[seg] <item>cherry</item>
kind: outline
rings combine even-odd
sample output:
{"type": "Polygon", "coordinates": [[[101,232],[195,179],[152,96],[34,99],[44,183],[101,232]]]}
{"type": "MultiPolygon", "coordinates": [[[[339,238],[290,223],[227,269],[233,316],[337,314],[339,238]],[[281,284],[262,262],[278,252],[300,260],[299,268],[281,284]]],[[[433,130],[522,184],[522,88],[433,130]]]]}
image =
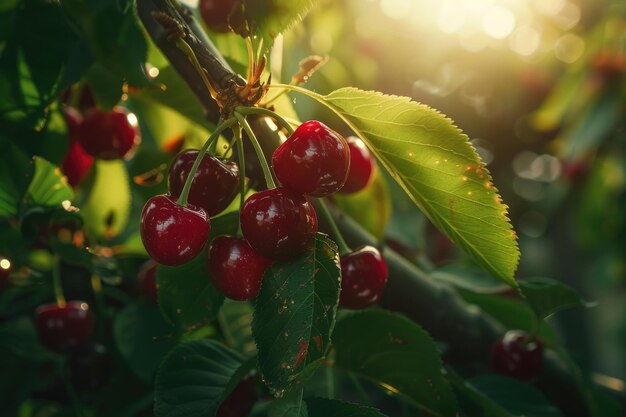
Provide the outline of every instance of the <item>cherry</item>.
{"type": "Polygon", "coordinates": [[[507,332],[504,336],[495,343],[492,349],[491,356],[492,368],[497,373],[519,379],[526,380],[530,379],[537,375],[541,369],[542,361],[542,345],[539,339],[531,337],[528,333],[520,330],[513,330],[507,332]]]}
{"type": "Polygon", "coordinates": [[[10,260],[1,256],[0,257],[0,292],[9,285],[10,279],[10,275],[12,271],[12,266],[10,260]]]}
{"type": "Polygon", "coordinates": [[[582,160],[576,161],[562,161],[562,173],[564,178],[568,181],[574,184],[582,184],[585,180],[590,171],[590,167],[586,162],[582,160]]]}
{"type": "Polygon", "coordinates": [[[341,264],[342,278],[340,298],[340,306],[352,309],[362,309],[374,304],[379,300],[381,296],[388,278],[388,270],[386,262],[377,249],[371,246],[363,246],[351,252],[340,257],[341,264]]]}
{"type": "Polygon", "coordinates": [[[350,152],[348,144],[343,137],[318,121],[307,121],[298,127],[292,135],[274,151],[272,163],[275,174],[284,187],[301,194],[306,194],[316,197],[322,197],[334,193],[343,187],[347,177],[350,165],[350,152]]]}
{"type": "Polygon", "coordinates": [[[64,107],[63,112],[67,125],[68,134],[70,143],[68,150],[62,163],[62,169],[67,178],[70,185],[77,186],[87,174],[93,163],[93,157],[87,153],[81,145],[79,141],[80,130],[82,121],[82,117],[78,111],[70,107],[64,107]]]}
{"type": "Polygon", "coordinates": [[[200,13],[207,27],[216,32],[226,32],[229,30],[228,17],[237,0],[201,0],[199,5],[200,13]]]}
{"type": "Polygon", "coordinates": [[[266,270],[274,261],[265,258],[254,251],[250,245],[244,238],[228,236],[221,236],[213,240],[208,255],[208,266],[212,282],[226,297],[236,300],[243,301],[251,299],[257,296],[266,270]]]}
{"type": "Polygon", "coordinates": [[[147,201],[142,211],[140,223],[140,233],[144,246],[151,257],[159,263],[172,266],[182,264],[194,258],[203,248],[209,236],[210,230],[210,219],[204,209],[189,205],[185,206],[179,205],[171,195],[157,195],[147,201]]]}
{"type": "Polygon", "coordinates": [[[64,352],[74,348],[86,345],[92,333],[94,320],[87,303],[80,301],[71,301],[62,306],[55,303],[42,305],[36,309],[36,325],[38,337],[41,343],[47,347],[58,352],[64,352]]]}
{"type": "Polygon", "coordinates": [[[81,125],[79,139],[81,144],[87,153],[98,159],[109,160],[125,158],[131,154],[131,152],[140,141],[137,129],[129,120],[127,112],[122,107],[117,107],[110,111],[104,111],[94,108],[87,112],[81,125]]]}
{"type": "Polygon", "coordinates": [[[365,145],[362,140],[356,137],[351,136],[345,139],[349,145],[350,153],[350,165],[348,175],[344,185],[339,192],[346,194],[355,193],[365,188],[369,183],[373,176],[375,165],[374,159],[365,145]]]}
{"type": "Polygon", "coordinates": [[[139,272],[138,279],[139,291],[148,302],[152,304],[156,304],[158,297],[156,281],[156,269],[158,264],[154,260],[149,260],[142,266],[139,272]]]}
{"type": "MultiPolygon", "coordinates": [[[[221,160],[211,155],[205,154],[194,176],[188,197],[188,202],[206,210],[209,216],[214,216],[224,210],[230,203],[237,193],[239,188],[239,169],[236,163],[225,160],[221,160]]],[[[175,198],[180,195],[193,164],[199,152],[198,150],[186,150],[176,156],[170,167],[169,174],[169,182],[170,192],[175,198]]]]}
{"type": "Polygon", "coordinates": [[[253,249],[260,254],[271,259],[285,260],[293,257],[305,251],[317,231],[317,217],[314,209],[310,202],[303,196],[281,187],[273,189],[265,190],[254,194],[247,199],[241,207],[240,220],[243,234],[253,249]]]}
{"type": "Polygon", "coordinates": [[[216,414],[216,417],[245,417],[249,415],[258,397],[255,388],[255,379],[252,377],[248,377],[239,382],[239,383],[229,395],[221,404],[216,414]]]}

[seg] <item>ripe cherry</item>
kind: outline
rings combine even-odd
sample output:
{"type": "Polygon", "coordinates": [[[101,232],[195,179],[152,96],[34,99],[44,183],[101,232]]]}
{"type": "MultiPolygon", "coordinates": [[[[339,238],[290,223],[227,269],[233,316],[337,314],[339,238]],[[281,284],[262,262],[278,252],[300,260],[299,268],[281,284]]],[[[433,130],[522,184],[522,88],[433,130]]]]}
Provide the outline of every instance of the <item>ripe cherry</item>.
{"type": "Polygon", "coordinates": [[[244,417],[248,416],[258,398],[255,388],[255,379],[252,377],[247,377],[241,381],[221,404],[216,414],[216,417],[244,417]]]}
{"type": "Polygon", "coordinates": [[[140,270],[138,275],[138,279],[139,291],[148,302],[152,304],[156,304],[158,297],[156,281],[156,269],[158,264],[153,260],[149,260],[142,266],[140,270]]]}
{"type": "Polygon", "coordinates": [[[243,234],[253,249],[260,254],[268,258],[282,260],[290,259],[306,250],[317,231],[317,217],[314,209],[310,202],[303,196],[281,187],[255,193],[247,199],[241,207],[240,220],[243,234]]]}
{"type": "Polygon", "coordinates": [[[81,301],[70,301],[63,306],[56,304],[46,304],[37,308],[36,313],[36,325],[38,337],[41,343],[51,349],[60,352],[64,352],[87,344],[92,333],[93,329],[94,320],[89,308],[88,304],[81,301]]]}
{"type": "Polygon", "coordinates": [[[348,174],[350,163],[350,152],[348,144],[343,137],[318,121],[308,121],[299,126],[291,136],[275,150],[272,159],[272,163],[275,174],[284,187],[301,194],[306,194],[316,197],[322,197],[334,193],[343,187],[348,174]]]}
{"type": "MultiPolygon", "coordinates": [[[[194,176],[188,198],[189,203],[205,209],[210,216],[214,216],[226,208],[238,192],[239,182],[239,169],[236,163],[225,160],[221,160],[211,155],[205,154],[194,176]]],[[[176,156],[170,167],[169,174],[169,182],[170,192],[175,198],[180,195],[193,164],[199,152],[198,150],[186,150],[176,156]]]]}
{"type": "Polygon", "coordinates": [[[199,5],[200,13],[207,27],[216,32],[226,32],[229,30],[228,17],[237,0],[201,0],[199,5]]]}
{"type": "Polygon", "coordinates": [[[375,164],[373,157],[362,140],[353,136],[349,136],[346,140],[349,146],[350,152],[350,166],[347,178],[343,187],[339,192],[346,194],[355,193],[365,188],[369,183],[373,175],[375,164]]]}
{"type": "Polygon", "coordinates": [[[518,330],[513,330],[507,332],[504,336],[495,343],[492,349],[491,356],[492,367],[495,372],[501,374],[515,378],[525,380],[531,379],[540,372],[542,363],[542,345],[539,339],[531,337],[528,333],[518,330]]]}
{"type": "Polygon", "coordinates": [[[62,163],[62,169],[67,178],[70,185],[77,186],[87,174],[93,163],[93,157],[87,153],[79,142],[80,130],[82,118],[78,111],[69,107],[64,107],[63,112],[67,124],[67,128],[70,144],[68,150],[62,163]]]}
{"type": "Polygon", "coordinates": [[[122,107],[117,107],[110,111],[104,111],[94,108],[88,111],[85,115],[81,126],[79,138],[81,144],[87,153],[98,159],[109,160],[125,158],[131,154],[131,152],[140,141],[137,129],[129,120],[127,112],[122,107]]]}
{"type": "Polygon", "coordinates": [[[189,205],[185,207],[178,204],[172,196],[166,195],[158,195],[149,199],[146,203],[141,214],[140,231],[143,243],[149,255],[159,263],[170,266],[183,264],[196,256],[203,248],[208,239],[210,231],[210,219],[204,209],[189,205]]]}
{"type": "Polygon", "coordinates": [[[341,264],[342,278],[340,298],[340,306],[352,309],[362,309],[374,304],[380,299],[387,281],[388,275],[388,270],[386,262],[377,249],[371,246],[363,246],[341,257],[341,264]]]}
{"type": "Polygon", "coordinates": [[[228,236],[220,236],[213,240],[208,255],[208,266],[212,282],[226,297],[236,300],[242,301],[251,299],[257,296],[266,270],[273,262],[254,251],[250,245],[244,238],[228,236]]]}

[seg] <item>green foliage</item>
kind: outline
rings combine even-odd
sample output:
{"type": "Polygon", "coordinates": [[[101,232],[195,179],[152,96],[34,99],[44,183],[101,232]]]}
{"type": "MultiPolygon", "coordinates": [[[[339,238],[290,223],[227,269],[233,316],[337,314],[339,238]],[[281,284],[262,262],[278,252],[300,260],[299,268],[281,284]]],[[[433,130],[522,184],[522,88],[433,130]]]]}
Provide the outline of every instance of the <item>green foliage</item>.
{"type": "Polygon", "coordinates": [[[387,417],[383,414],[374,408],[336,400],[321,398],[312,398],[305,401],[310,414],[313,417],[323,416],[326,417],[387,417]]]}
{"type": "Polygon", "coordinates": [[[268,417],[308,417],[309,415],[307,405],[302,401],[303,393],[301,389],[297,391],[286,395],[273,402],[269,411],[268,412],[268,417]]]}
{"type": "Polygon", "coordinates": [[[560,310],[576,306],[593,306],[593,303],[589,303],[584,300],[570,287],[562,283],[552,279],[546,278],[534,278],[520,283],[520,288],[530,306],[539,318],[545,318],[560,310]]]}
{"type": "Polygon", "coordinates": [[[266,273],[260,292],[254,303],[255,310],[252,325],[253,335],[258,349],[259,367],[269,389],[278,394],[293,390],[301,385],[319,365],[320,360],[324,358],[329,347],[331,333],[334,325],[339,295],[340,277],[339,256],[336,244],[324,235],[318,234],[312,249],[290,261],[274,264],[266,273]]]}
{"type": "Polygon", "coordinates": [[[444,417],[457,415],[455,398],[449,385],[442,372],[442,362],[436,347],[430,336],[415,323],[400,315],[380,310],[370,310],[350,315],[338,321],[333,338],[336,351],[336,365],[363,378],[373,381],[391,393],[399,395],[408,402],[435,415],[444,417]]]}
{"type": "Polygon", "coordinates": [[[224,393],[233,382],[237,382],[240,378],[237,372],[243,361],[239,354],[215,341],[211,340],[197,340],[179,345],[166,356],[159,370],[156,381],[154,413],[156,417],[180,417],[192,415],[202,417],[213,417],[224,397],[224,393]]]}
{"type": "Polygon", "coordinates": [[[473,260],[510,285],[516,286],[514,274],[520,256],[514,232],[507,216],[507,210],[492,182],[490,174],[463,133],[448,119],[433,109],[404,97],[390,96],[379,93],[351,88],[343,88],[324,96],[309,92],[305,93],[324,104],[342,118],[357,135],[364,141],[394,178],[435,225],[465,251],[473,260]]]}

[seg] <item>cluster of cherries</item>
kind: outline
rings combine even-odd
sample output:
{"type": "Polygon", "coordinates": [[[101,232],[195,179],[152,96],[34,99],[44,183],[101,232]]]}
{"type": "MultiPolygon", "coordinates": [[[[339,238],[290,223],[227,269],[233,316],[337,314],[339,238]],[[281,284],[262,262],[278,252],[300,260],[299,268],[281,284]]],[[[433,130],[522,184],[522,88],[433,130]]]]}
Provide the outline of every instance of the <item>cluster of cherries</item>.
{"type": "Polygon", "coordinates": [[[62,169],[67,178],[70,185],[77,186],[84,178],[93,164],[94,158],[105,160],[122,159],[130,157],[141,139],[135,124],[130,122],[127,110],[118,106],[109,111],[104,111],[96,107],[87,87],[81,95],[80,106],[85,111],[81,113],[78,109],[65,105],[62,110],[66,121],[70,145],[62,164],[62,169]]]}
{"type": "MultiPolygon", "coordinates": [[[[299,126],[289,138],[275,150],[272,159],[273,171],[282,186],[258,192],[249,197],[241,207],[240,220],[243,237],[219,236],[211,242],[207,262],[213,283],[225,296],[237,300],[249,300],[257,295],[266,269],[276,261],[288,260],[308,250],[317,231],[318,223],[316,213],[308,197],[326,197],[336,192],[351,193],[361,190],[370,182],[375,164],[365,145],[357,138],[346,139],[318,121],[308,121],[299,126]]],[[[169,175],[170,195],[157,195],[146,202],[141,218],[141,236],[147,251],[154,261],[166,265],[179,265],[190,260],[201,252],[209,237],[210,229],[210,217],[222,211],[236,195],[240,180],[237,165],[210,155],[204,155],[193,177],[186,205],[177,202],[199,151],[189,150],[177,155],[170,168],[169,175]]],[[[376,248],[365,246],[341,256],[342,280],[341,305],[348,308],[364,308],[379,300],[387,280],[387,265],[376,248]]]]}

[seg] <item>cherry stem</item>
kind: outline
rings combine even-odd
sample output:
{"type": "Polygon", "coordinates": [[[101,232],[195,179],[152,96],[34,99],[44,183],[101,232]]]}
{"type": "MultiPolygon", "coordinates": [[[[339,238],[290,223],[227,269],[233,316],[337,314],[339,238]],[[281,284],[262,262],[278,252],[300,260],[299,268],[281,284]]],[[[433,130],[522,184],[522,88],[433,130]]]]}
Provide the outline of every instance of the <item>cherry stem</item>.
{"type": "Polygon", "coordinates": [[[257,107],[245,107],[237,107],[236,110],[238,112],[245,115],[256,114],[260,114],[268,116],[278,121],[287,131],[290,137],[294,133],[294,129],[288,121],[280,115],[273,111],[265,108],[257,107]]]}
{"type": "Polygon", "coordinates": [[[188,195],[196,172],[200,164],[210,145],[217,140],[222,131],[234,125],[238,121],[234,118],[230,118],[219,123],[218,124],[213,132],[201,148],[195,160],[189,173],[177,203],[185,207],[187,204],[188,195]]]}
{"type": "Polygon", "coordinates": [[[54,264],[52,273],[53,275],[53,286],[55,295],[56,303],[59,307],[66,307],[66,300],[64,296],[62,287],[60,267],[61,261],[60,257],[57,254],[54,259],[54,264]]]}
{"type": "Polygon", "coordinates": [[[319,198],[315,200],[323,218],[324,218],[332,230],[333,236],[339,248],[340,256],[351,252],[350,246],[348,246],[330,212],[326,203],[323,198],[319,198]]]}
{"type": "Polygon", "coordinates": [[[235,146],[237,147],[240,178],[240,206],[244,204],[246,191],[245,182],[245,161],[244,148],[243,144],[241,126],[237,125],[238,126],[233,127],[233,131],[235,139],[235,146]]]}
{"type": "Polygon", "coordinates": [[[268,189],[272,189],[277,188],[274,181],[267,161],[260,145],[254,133],[251,128],[246,119],[242,114],[237,111],[236,110],[234,114],[240,125],[241,125],[248,136],[254,148],[258,158],[265,177],[266,183],[268,189]]]}

